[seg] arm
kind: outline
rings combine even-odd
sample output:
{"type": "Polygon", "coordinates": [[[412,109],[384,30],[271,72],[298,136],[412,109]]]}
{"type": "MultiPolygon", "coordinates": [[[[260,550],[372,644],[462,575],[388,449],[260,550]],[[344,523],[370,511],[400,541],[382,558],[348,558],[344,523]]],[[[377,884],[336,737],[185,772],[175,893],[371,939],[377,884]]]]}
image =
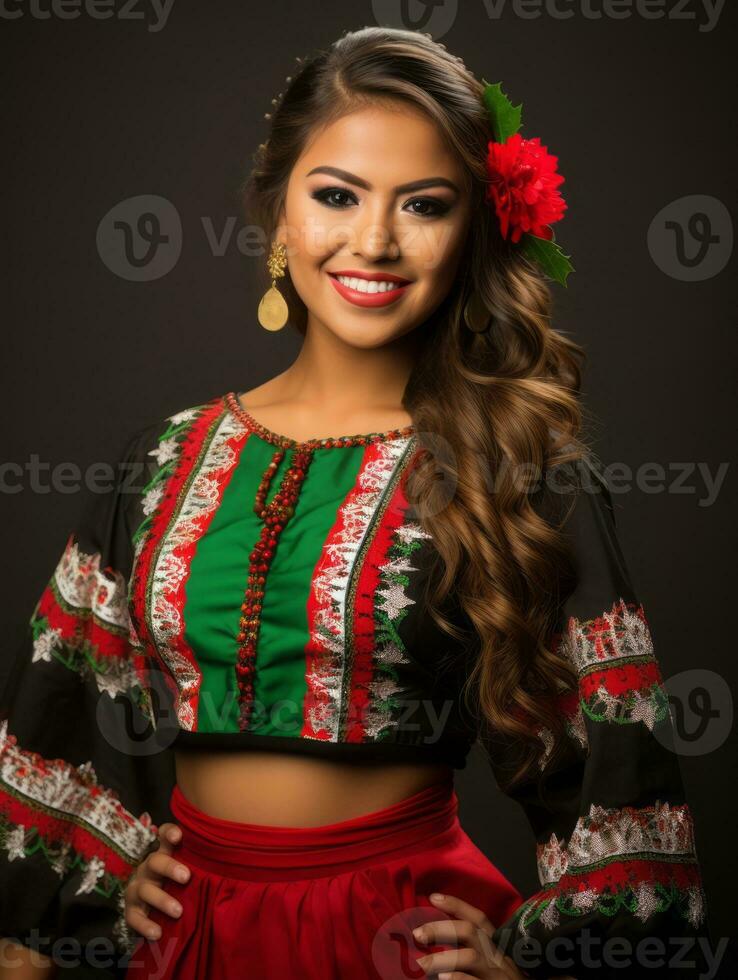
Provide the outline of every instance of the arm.
{"type": "Polygon", "coordinates": [[[0,980],[51,980],[55,976],[56,968],[52,960],[11,940],[1,939],[0,944],[0,980]]]}
{"type": "Polygon", "coordinates": [[[133,946],[124,918],[123,893],[128,878],[156,838],[157,821],[169,819],[168,799],[175,779],[171,735],[156,724],[146,658],[137,641],[126,600],[133,562],[133,531],[144,516],[141,490],[147,474],[129,467],[145,460],[148,433],[143,429],[129,441],[112,490],[88,493],[77,526],[68,537],[58,563],[33,612],[24,644],[15,660],[0,709],[0,935],[49,956],[58,950],[70,965],[70,950],[77,950],[82,961],[114,969],[133,946]]]}
{"type": "MultiPolygon", "coordinates": [[[[693,960],[706,971],[710,956],[705,897],[697,855],[692,814],[684,793],[668,701],[644,610],[634,592],[616,534],[611,498],[605,482],[589,462],[582,461],[575,503],[563,528],[573,547],[578,582],[564,604],[555,641],[577,669],[578,690],[561,696],[561,709],[569,722],[566,751],[540,781],[530,779],[508,791],[521,805],[535,835],[540,890],[526,899],[507,922],[498,925],[492,940],[515,958],[513,948],[532,951],[533,958],[517,960],[535,978],[570,972],[578,978],[624,976],[622,964],[629,957],[636,975],[694,977],[701,975],[693,960]],[[602,965],[588,968],[582,950],[589,939],[592,956],[602,965]],[[552,958],[540,965],[540,953],[552,958]]],[[[515,748],[482,731],[479,736],[504,791],[511,768],[515,748]]],[[[547,731],[537,731],[547,745],[547,731]]]]}
{"type": "Polygon", "coordinates": [[[56,967],[52,960],[11,940],[1,939],[0,944],[0,980],[52,980],[56,973],[56,967]]]}

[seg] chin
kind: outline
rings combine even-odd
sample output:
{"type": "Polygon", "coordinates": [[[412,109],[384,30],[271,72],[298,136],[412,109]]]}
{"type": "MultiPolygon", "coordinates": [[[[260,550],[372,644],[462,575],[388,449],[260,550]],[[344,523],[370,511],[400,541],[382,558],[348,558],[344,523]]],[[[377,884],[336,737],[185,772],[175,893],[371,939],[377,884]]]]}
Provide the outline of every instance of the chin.
{"type": "Polygon", "coordinates": [[[335,331],[335,333],[343,343],[357,348],[370,350],[384,346],[393,340],[398,335],[394,332],[378,334],[376,331],[366,330],[347,333],[344,331],[335,331]]]}

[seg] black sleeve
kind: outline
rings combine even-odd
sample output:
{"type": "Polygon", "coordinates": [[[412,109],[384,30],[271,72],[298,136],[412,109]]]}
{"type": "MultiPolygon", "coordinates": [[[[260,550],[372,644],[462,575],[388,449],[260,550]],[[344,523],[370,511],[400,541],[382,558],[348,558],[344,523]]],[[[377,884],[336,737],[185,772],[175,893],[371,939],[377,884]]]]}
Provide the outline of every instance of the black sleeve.
{"type": "MultiPolygon", "coordinates": [[[[562,526],[572,548],[576,570],[574,589],[561,603],[561,614],[553,642],[576,667],[579,688],[561,694],[560,707],[567,720],[568,739],[556,762],[507,793],[520,803],[534,833],[540,889],[525,899],[507,922],[497,924],[493,939],[529,976],[620,977],[697,977],[705,969],[704,950],[709,941],[705,896],[696,849],[692,814],[685,796],[669,704],[643,606],[635,594],[618,540],[610,491],[599,470],[588,460],[577,461],[574,503],[562,526]]],[[[503,791],[513,767],[515,747],[482,730],[480,739],[503,791]]],[[[547,750],[543,762],[552,763],[550,732],[540,726],[537,732],[547,750]]]]}
{"type": "Polygon", "coordinates": [[[133,561],[135,529],[146,514],[147,451],[149,427],[132,435],[107,489],[86,487],[80,519],[68,536],[58,563],[31,616],[24,643],[13,664],[0,709],[0,935],[49,955],[61,938],[82,951],[94,946],[97,964],[104,962],[106,951],[112,964],[132,951],[140,936],[130,934],[123,917],[123,892],[127,879],[155,840],[159,823],[171,819],[168,800],[175,780],[171,731],[151,724],[155,704],[144,652],[139,648],[129,616],[128,593],[133,561]]]}

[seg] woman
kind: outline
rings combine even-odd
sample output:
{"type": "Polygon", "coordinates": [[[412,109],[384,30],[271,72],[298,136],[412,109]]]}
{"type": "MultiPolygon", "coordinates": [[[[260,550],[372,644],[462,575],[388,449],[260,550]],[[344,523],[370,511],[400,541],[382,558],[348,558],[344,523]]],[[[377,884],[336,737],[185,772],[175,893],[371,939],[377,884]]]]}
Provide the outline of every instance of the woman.
{"type": "Polygon", "coordinates": [[[294,323],[305,340],[290,368],[247,392],[228,392],[135,433],[124,458],[142,478],[89,512],[34,615],[34,665],[20,662],[10,686],[10,725],[5,730],[5,808],[14,848],[5,869],[17,900],[4,913],[3,934],[32,946],[22,930],[37,920],[51,936],[78,936],[86,956],[95,938],[110,936],[131,953],[128,977],[480,978],[616,975],[625,943],[658,942],[673,973],[671,941],[706,937],[704,899],[690,813],[668,736],[672,724],[643,609],[636,598],[616,539],[610,495],[580,436],[580,347],[552,329],[546,273],[559,278],[567,262],[551,242],[551,226],[565,211],[554,160],[537,140],[521,141],[514,107],[425,34],[370,27],[347,35],[302,66],[278,103],[245,190],[249,213],[266,232],[271,284],[258,309],[267,330],[294,323]],[[478,737],[504,790],[520,801],[536,835],[541,889],[526,900],[462,832],[452,778],[478,737]],[[145,737],[127,738],[118,697],[150,724],[145,737]],[[59,783],[74,787],[74,805],[60,805],[59,783]],[[22,885],[31,870],[37,883],[33,899],[22,885]],[[80,677],[94,694],[79,702],[80,677]],[[74,673],[74,695],[61,691],[74,673]]]}

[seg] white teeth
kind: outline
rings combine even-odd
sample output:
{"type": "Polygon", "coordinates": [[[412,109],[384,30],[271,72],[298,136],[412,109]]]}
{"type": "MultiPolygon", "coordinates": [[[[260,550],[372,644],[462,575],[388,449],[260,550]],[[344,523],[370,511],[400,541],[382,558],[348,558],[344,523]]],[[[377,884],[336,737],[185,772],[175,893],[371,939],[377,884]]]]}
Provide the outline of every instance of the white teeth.
{"type": "Polygon", "coordinates": [[[350,288],[362,292],[369,293],[386,292],[398,288],[402,284],[388,281],[378,281],[366,280],[362,278],[353,277],[337,276],[338,281],[350,288]]]}

